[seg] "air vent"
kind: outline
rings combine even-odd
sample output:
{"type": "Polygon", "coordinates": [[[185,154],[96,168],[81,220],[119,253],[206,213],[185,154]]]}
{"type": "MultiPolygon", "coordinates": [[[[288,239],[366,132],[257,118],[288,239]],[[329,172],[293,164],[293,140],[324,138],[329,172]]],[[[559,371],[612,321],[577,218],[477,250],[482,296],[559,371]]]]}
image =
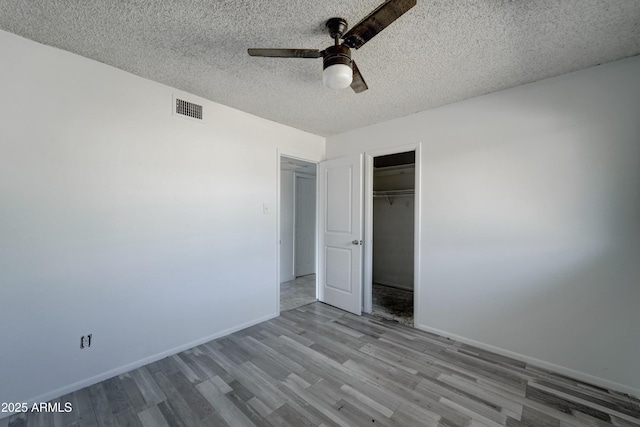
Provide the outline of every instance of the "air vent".
{"type": "Polygon", "coordinates": [[[175,113],[181,115],[189,117],[200,120],[202,120],[203,107],[200,105],[186,101],[176,98],[175,101],[176,101],[175,108],[175,113]]]}

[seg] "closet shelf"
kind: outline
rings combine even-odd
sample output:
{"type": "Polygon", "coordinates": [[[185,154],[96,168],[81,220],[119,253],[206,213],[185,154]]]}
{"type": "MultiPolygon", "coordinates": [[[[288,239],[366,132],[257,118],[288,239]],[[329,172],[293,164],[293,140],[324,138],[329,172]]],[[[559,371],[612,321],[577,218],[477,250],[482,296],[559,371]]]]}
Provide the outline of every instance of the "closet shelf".
{"type": "Polygon", "coordinates": [[[414,189],[406,189],[402,190],[395,190],[377,191],[373,191],[373,198],[385,198],[390,205],[392,205],[394,197],[406,196],[410,196],[414,195],[414,189]]]}

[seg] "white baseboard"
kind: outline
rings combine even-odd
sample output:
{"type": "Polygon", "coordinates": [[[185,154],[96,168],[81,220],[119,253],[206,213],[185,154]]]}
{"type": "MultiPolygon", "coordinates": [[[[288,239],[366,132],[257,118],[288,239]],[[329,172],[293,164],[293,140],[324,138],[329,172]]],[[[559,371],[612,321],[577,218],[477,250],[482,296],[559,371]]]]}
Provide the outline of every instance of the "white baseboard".
{"type": "Polygon", "coordinates": [[[415,325],[416,328],[431,333],[489,351],[521,361],[534,366],[552,371],[568,377],[611,390],[627,394],[636,397],[640,397],[640,390],[632,387],[579,371],[534,358],[481,342],[431,327],[423,325],[415,325]]]}
{"type": "MultiPolygon", "coordinates": [[[[211,335],[185,344],[139,360],[80,381],[57,389],[26,400],[29,407],[36,403],[45,402],[92,385],[113,377],[138,368],[166,357],[174,355],[186,350],[200,345],[215,339],[219,338],[268,320],[278,317],[279,313],[275,313],[223,330],[211,335]]],[[[0,413],[0,419],[13,414],[14,413],[0,413]]]]}

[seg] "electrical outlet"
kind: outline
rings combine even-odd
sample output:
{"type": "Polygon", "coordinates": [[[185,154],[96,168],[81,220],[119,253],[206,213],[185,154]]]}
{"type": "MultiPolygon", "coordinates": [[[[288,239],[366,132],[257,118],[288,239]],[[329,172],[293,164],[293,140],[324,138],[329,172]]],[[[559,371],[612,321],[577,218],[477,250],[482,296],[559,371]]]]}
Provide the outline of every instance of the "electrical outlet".
{"type": "Polygon", "coordinates": [[[89,335],[81,336],[80,348],[82,349],[90,347],[91,345],[92,338],[92,334],[87,334],[89,335]]]}

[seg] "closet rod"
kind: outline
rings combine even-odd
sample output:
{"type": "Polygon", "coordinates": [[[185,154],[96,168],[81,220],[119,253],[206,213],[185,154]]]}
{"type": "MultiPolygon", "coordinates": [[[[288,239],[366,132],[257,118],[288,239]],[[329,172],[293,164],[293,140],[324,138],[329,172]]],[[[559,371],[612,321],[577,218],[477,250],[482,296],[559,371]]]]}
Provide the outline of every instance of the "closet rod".
{"type": "Polygon", "coordinates": [[[373,191],[373,197],[380,197],[385,198],[390,205],[394,204],[393,203],[393,197],[405,196],[414,195],[414,189],[406,189],[402,190],[395,190],[377,191],[373,191]]]}

